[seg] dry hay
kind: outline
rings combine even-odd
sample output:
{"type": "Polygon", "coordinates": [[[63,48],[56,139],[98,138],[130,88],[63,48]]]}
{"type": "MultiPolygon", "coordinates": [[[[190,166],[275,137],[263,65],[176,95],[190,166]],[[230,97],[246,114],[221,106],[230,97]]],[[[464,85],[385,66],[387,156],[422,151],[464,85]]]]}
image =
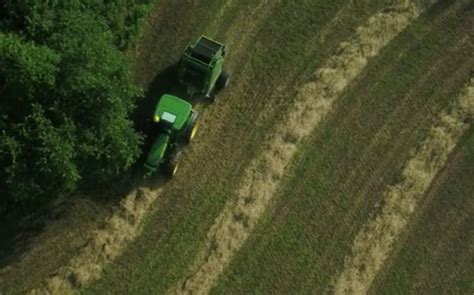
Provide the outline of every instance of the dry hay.
{"type": "Polygon", "coordinates": [[[343,270],[335,281],[334,289],[336,294],[366,294],[376,275],[391,252],[394,243],[407,225],[419,202],[435,176],[444,165],[450,153],[457,143],[463,133],[469,126],[468,122],[474,115],[474,79],[471,79],[470,83],[464,88],[457,103],[449,113],[443,112],[438,123],[430,131],[428,137],[422,146],[406,164],[402,174],[402,180],[394,186],[388,188],[384,196],[385,204],[380,215],[370,222],[355,238],[352,249],[352,254],[346,258],[343,270]]]}
{"type": "Polygon", "coordinates": [[[147,188],[140,187],[135,189],[122,200],[119,207],[105,223],[103,228],[94,232],[91,239],[67,265],[61,268],[53,275],[37,288],[30,291],[30,294],[70,294],[79,288],[88,284],[100,278],[104,265],[114,259],[121,254],[125,247],[140,234],[142,228],[143,220],[146,214],[150,209],[152,204],[158,197],[160,190],[153,191],[147,188]]]}
{"type": "Polygon", "coordinates": [[[402,4],[396,5],[374,15],[362,26],[358,28],[354,37],[348,41],[341,44],[335,55],[329,58],[322,68],[316,71],[314,81],[305,85],[300,89],[295,105],[285,117],[285,122],[266,145],[266,152],[260,157],[254,160],[245,173],[238,190],[236,198],[228,202],[222,213],[218,217],[208,233],[208,239],[205,247],[193,264],[190,275],[177,286],[171,289],[168,293],[207,294],[216,282],[219,276],[228,266],[233,256],[240,248],[246,240],[264,212],[275,193],[286,168],[293,158],[299,142],[316,128],[324,117],[331,111],[333,103],[342,93],[349,83],[355,79],[365,67],[369,58],[376,56],[381,49],[420,14],[421,9],[411,2],[402,4]]]}

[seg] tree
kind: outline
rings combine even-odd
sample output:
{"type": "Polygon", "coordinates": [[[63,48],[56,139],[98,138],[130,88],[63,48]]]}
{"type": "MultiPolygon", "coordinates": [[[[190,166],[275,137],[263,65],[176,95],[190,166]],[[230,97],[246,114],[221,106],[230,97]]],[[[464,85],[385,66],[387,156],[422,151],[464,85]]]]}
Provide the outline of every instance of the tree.
{"type": "Polygon", "coordinates": [[[0,22],[0,112],[0,164],[3,168],[0,172],[0,193],[4,196],[0,204],[0,210],[17,202],[40,202],[65,195],[76,189],[78,184],[89,184],[108,180],[118,175],[131,166],[139,156],[142,136],[134,130],[130,115],[134,108],[136,98],[142,94],[142,90],[134,85],[130,64],[121,49],[132,39],[132,28],[139,23],[148,1],[137,4],[130,0],[117,0],[113,1],[95,0],[44,1],[34,0],[19,1],[7,0],[0,4],[0,9],[3,18],[0,22]],[[122,7],[134,7],[127,11],[122,7]]]}

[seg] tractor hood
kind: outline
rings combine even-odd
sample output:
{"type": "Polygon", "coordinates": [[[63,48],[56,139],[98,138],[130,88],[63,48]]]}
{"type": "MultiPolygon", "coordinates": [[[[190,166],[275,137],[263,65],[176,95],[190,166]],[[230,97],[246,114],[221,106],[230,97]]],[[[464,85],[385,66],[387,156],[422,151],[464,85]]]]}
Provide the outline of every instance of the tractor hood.
{"type": "Polygon", "coordinates": [[[170,140],[170,136],[169,135],[164,133],[160,133],[154,142],[147,157],[145,166],[157,168],[160,164],[160,163],[164,156],[170,140]]]}
{"type": "Polygon", "coordinates": [[[168,94],[164,94],[161,98],[156,108],[154,113],[154,117],[159,121],[165,121],[175,130],[181,130],[185,126],[190,115],[192,111],[192,107],[190,103],[178,97],[168,94]]]}

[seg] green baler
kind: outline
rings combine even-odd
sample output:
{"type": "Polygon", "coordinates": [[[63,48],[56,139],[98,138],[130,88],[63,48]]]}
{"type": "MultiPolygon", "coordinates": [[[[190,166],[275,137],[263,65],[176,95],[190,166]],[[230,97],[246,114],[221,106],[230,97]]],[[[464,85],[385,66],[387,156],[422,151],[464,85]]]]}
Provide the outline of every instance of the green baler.
{"type": "Polygon", "coordinates": [[[153,118],[152,135],[156,138],[152,146],[145,163],[145,175],[150,176],[156,172],[159,168],[163,168],[166,175],[170,177],[174,176],[178,168],[182,147],[191,141],[195,135],[198,127],[197,120],[198,114],[193,109],[190,103],[175,96],[168,94],[164,94],[161,98],[155,110],[153,118]]]}
{"type": "Polygon", "coordinates": [[[181,84],[185,86],[188,93],[191,96],[199,95],[205,97],[210,100],[214,101],[216,93],[227,86],[229,82],[229,75],[223,68],[224,63],[227,51],[224,45],[205,36],[201,36],[196,41],[192,42],[187,46],[179,63],[178,77],[181,84]]]}

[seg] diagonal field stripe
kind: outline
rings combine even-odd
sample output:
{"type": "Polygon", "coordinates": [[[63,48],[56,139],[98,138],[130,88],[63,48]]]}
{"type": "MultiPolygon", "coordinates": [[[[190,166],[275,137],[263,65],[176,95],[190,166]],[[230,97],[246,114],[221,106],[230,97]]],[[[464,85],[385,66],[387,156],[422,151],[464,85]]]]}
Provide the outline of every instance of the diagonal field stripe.
{"type": "Polygon", "coordinates": [[[145,217],[152,209],[161,193],[161,189],[154,190],[144,187],[139,187],[132,190],[120,203],[119,207],[115,209],[111,216],[107,218],[103,227],[94,231],[91,236],[87,244],[82,248],[78,252],[66,265],[57,270],[54,274],[28,293],[33,295],[38,294],[74,294],[78,289],[99,279],[102,273],[104,265],[111,262],[122,253],[123,249],[141,233],[145,217]]]}
{"type": "Polygon", "coordinates": [[[443,112],[438,123],[430,131],[428,137],[420,149],[406,164],[402,174],[403,180],[394,186],[388,188],[384,196],[385,204],[380,215],[370,222],[356,237],[353,243],[351,256],[346,257],[344,268],[335,281],[334,290],[336,294],[366,294],[386,258],[390,255],[394,243],[406,227],[418,204],[438,172],[444,165],[449,155],[469,125],[466,121],[474,116],[474,78],[463,90],[457,102],[449,113],[443,112]]]}
{"type": "Polygon", "coordinates": [[[235,198],[228,202],[223,211],[218,217],[208,233],[206,245],[193,264],[190,275],[168,292],[174,294],[207,294],[215,284],[218,278],[228,266],[234,255],[245,242],[275,194],[286,168],[293,158],[298,144],[316,128],[324,117],[331,111],[334,101],[340,97],[345,89],[365,68],[369,59],[377,55],[381,49],[418,17],[422,9],[410,1],[393,1],[398,3],[370,17],[366,23],[357,29],[354,38],[340,44],[337,53],[328,59],[322,68],[316,71],[314,81],[306,84],[300,89],[294,107],[286,115],[285,124],[279,127],[270,141],[265,144],[266,152],[252,162],[245,172],[235,198]]]}

